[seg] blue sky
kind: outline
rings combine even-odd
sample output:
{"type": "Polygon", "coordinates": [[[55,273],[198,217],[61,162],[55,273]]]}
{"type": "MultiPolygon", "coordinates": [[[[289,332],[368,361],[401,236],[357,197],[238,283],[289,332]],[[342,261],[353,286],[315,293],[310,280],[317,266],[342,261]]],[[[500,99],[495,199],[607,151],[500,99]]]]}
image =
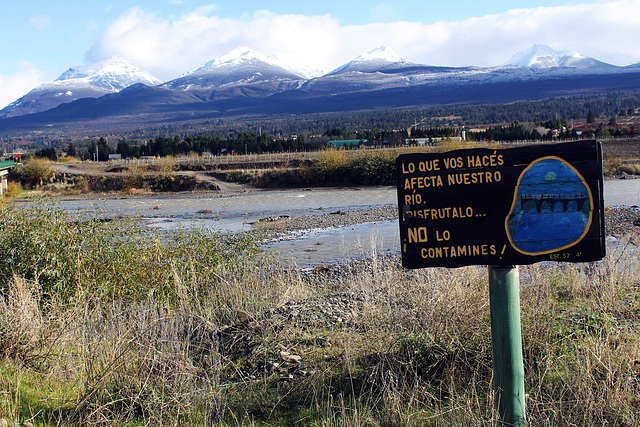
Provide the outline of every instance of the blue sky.
{"type": "Polygon", "coordinates": [[[380,45],[388,46],[409,61],[433,65],[461,66],[466,65],[490,66],[503,64],[516,53],[538,43],[573,51],[621,66],[640,61],[640,0],[552,0],[532,1],[520,0],[481,2],[476,0],[416,1],[353,1],[325,0],[310,2],[277,0],[259,1],[139,0],[68,0],[63,2],[24,0],[5,2],[0,17],[0,109],[41,83],[54,80],[69,67],[87,64],[119,55],[163,80],[169,80],[237,47],[246,46],[317,73],[328,71],[380,45]]]}

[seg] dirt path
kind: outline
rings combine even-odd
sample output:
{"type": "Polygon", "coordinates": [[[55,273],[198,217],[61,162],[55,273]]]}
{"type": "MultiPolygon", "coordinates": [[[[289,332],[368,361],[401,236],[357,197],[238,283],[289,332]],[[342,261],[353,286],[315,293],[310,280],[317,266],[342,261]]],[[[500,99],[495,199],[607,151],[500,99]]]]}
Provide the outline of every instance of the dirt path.
{"type": "Polygon", "coordinates": [[[206,172],[194,171],[183,171],[174,173],[178,174],[194,176],[198,181],[203,181],[212,183],[217,186],[221,195],[228,195],[252,192],[258,190],[252,187],[243,184],[226,182],[217,178],[206,172]]]}
{"type": "MultiPolygon", "coordinates": [[[[98,176],[125,176],[130,170],[125,166],[116,166],[105,163],[85,162],[81,163],[57,163],[53,164],[57,174],[98,176]]],[[[237,183],[229,183],[217,178],[210,173],[205,171],[175,171],[170,173],[177,175],[194,177],[196,181],[211,183],[216,187],[221,195],[225,195],[240,194],[259,190],[249,186],[237,183]]],[[[145,170],[143,175],[163,175],[168,173],[149,170],[145,170]]]]}

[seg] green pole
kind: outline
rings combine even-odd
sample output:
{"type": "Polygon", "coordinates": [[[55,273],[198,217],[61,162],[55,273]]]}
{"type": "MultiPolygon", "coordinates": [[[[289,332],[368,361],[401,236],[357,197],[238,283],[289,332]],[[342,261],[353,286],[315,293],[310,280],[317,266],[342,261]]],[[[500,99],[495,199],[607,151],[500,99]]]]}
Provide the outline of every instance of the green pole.
{"type": "Polygon", "coordinates": [[[499,419],[499,426],[526,426],[525,409],[524,378],[520,315],[519,288],[519,275],[517,266],[489,266],[489,284],[494,380],[495,404],[499,419]]]}

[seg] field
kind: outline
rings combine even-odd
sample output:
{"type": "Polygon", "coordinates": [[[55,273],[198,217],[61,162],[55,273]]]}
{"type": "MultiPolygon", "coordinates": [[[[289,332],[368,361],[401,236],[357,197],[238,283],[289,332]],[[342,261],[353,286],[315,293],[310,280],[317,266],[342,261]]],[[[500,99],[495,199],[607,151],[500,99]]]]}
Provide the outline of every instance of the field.
{"type": "MultiPolygon", "coordinates": [[[[285,267],[275,256],[257,250],[265,232],[228,237],[205,229],[182,230],[169,236],[143,230],[132,219],[98,220],[91,215],[71,222],[60,209],[18,209],[4,204],[0,218],[0,409],[0,425],[45,426],[239,425],[302,426],[499,426],[494,409],[488,281],[486,266],[404,270],[397,256],[374,254],[349,264],[317,267],[313,272],[285,267]]],[[[532,426],[640,426],[640,310],[637,209],[607,211],[610,245],[606,260],[582,264],[543,263],[519,268],[527,418],[532,426]]],[[[634,158],[638,144],[616,146],[628,160],[634,158]]]]}

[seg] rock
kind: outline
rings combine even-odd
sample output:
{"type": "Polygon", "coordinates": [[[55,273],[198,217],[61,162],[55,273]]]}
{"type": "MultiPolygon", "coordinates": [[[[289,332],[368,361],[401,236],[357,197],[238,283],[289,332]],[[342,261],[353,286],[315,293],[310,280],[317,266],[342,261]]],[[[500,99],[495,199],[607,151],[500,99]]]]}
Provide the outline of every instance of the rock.
{"type": "Polygon", "coordinates": [[[291,354],[282,357],[282,359],[287,363],[294,363],[298,364],[301,363],[302,359],[302,357],[297,355],[289,355],[291,354]]]}

